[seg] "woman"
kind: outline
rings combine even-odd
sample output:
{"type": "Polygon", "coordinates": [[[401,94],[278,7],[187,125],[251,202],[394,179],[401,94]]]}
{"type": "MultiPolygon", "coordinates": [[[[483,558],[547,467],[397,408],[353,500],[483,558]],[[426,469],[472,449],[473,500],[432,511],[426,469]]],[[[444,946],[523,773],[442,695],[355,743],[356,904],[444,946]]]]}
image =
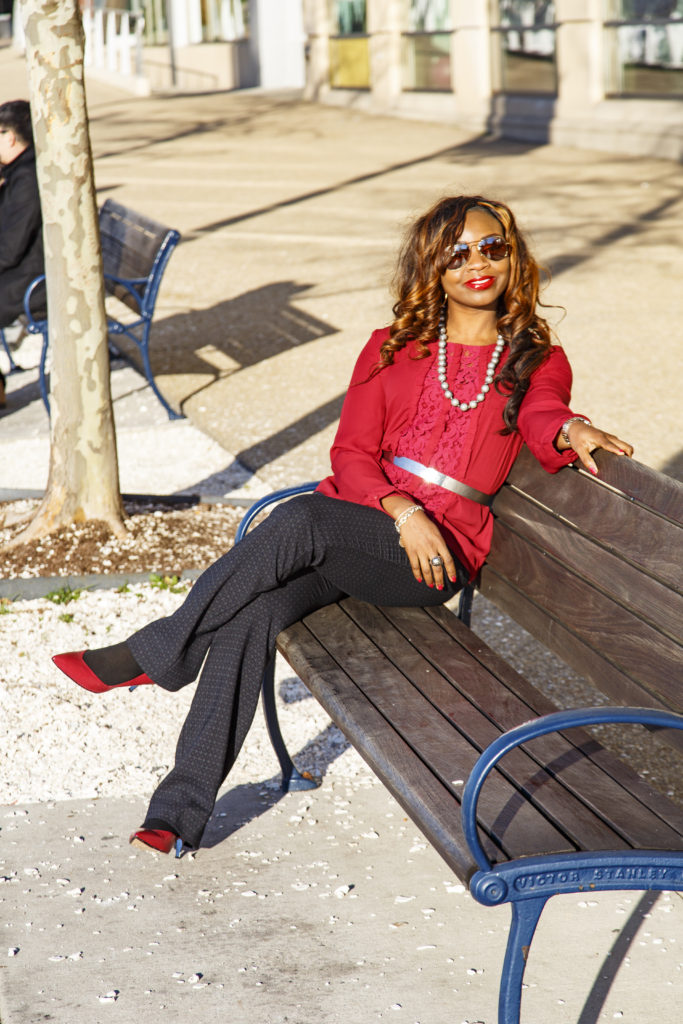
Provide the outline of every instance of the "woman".
{"type": "Polygon", "coordinates": [[[347,594],[384,605],[434,605],[443,603],[477,573],[489,550],[492,526],[489,502],[504,480],[524,440],[550,473],[579,458],[591,473],[598,472],[590,452],[598,448],[631,456],[631,446],[573,413],[569,406],[571,371],[562,349],[551,344],[549,326],[538,313],[538,269],[507,205],[476,195],[438,201],[409,231],[399,258],[393,324],[372,334],[356,365],[331,453],[332,473],[314,492],[278,506],[265,521],[203,574],[176,613],[146,626],[123,643],[93,651],[55,656],[55,663],[76,682],[95,693],[123,685],[153,683],[174,691],[201,677],[178,742],[175,766],[154,792],[144,825],[131,836],[132,843],[168,853],[179,836],[189,847],[198,847],[218,791],[236,758],[255,713],[262,674],[281,630],[310,612],[347,594]]]}

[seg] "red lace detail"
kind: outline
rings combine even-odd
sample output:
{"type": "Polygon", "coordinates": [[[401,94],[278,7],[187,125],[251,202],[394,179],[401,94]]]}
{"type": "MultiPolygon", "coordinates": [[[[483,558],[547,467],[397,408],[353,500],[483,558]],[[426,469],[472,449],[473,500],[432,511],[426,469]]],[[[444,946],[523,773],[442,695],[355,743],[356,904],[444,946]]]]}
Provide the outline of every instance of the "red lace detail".
{"type": "MultiPolygon", "coordinates": [[[[461,479],[461,467],[468,464],[471,446],[482,405],[472,410],[464,411],[454,408],[444,394],[437,375],[436,359],[425,376],[416,416],[399,440],[395,454],[411,458],[457,479],[461,479]]],[[[467,346],[448,344],[447,380],[454,396],[463,401],[470,401],[476,397],[484,380],[487,365],[492,353],[493,346],[467,346]]],[[[439,511],[452,501],[452,493],[442,488],[424,483],[419,477],[388,462],[385,467],[386,475],[396,487],[411,494],[418,502],[433,512],[439,511]]]]}

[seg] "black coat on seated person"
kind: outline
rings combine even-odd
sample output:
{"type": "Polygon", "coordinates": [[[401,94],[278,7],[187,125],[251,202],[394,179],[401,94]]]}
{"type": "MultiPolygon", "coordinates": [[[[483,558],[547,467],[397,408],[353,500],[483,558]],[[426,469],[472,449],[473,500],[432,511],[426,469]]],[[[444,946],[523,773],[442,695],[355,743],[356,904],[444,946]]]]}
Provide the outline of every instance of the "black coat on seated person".
{"type": "MultiPolygon", "coordinates": [[[[34,147],[30,146],[0,170],[0,327],[9,326],[24,310],[23,299],[26,288],[34,278],[44,273],[44,260],[41,209],[36,174],[34,147]]],[[[40,287],[31,306],[33,313],[45,311],[45,288],[40,287]]]]}

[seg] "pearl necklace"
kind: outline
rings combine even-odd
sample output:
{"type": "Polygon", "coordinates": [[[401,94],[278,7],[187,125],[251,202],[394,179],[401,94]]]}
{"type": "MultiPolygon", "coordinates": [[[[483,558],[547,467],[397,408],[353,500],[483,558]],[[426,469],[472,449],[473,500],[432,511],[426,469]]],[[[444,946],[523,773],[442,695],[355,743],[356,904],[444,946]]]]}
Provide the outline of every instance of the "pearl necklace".
{"type": "Polygon", "coordinates": [[[448,385],[446,372],[447,364],[447,332],[445,315],[441,314],[439,329],[438,362],[438,377],[445,396],[449,400],[453,407],[463,411],[472,410],[485,399],[486,395],[489,391],[494,378],[495,372],[505,344],[502,336],[498,334],[497,341],[486,371],[485,381],[475,399],[469,402],[462,402],[454,396],[448,385]]]}

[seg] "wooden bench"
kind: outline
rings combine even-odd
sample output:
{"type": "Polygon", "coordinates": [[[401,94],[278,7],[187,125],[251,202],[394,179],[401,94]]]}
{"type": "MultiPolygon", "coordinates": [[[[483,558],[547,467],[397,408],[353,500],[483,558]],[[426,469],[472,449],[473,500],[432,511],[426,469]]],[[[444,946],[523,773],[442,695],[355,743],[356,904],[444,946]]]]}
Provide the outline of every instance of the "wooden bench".
{"type": "MultiPolygon", "coordinates": [[[[683,890],[683,809],[659,793],[580,726],[604,722],[643,723],[680,751],[682,737],[681,686],[683,486],[635,462],[598,452],[599,479],[571,466],[552,477],[524,450],[494,504],[495,525],[492,551],[479,581],[482,593],[608,696],[611,706],[562,711],[468,628],[471,591],[461,597],[461,618],[448,609],[378,608],[349,598],[311,614],[279,635],[277,648],[457,876],[484,906],[511,902],[512,924],[500,986],[499,1023],[519,1022],[523,971],[535,927],[546,900],[554,894],[614,889],[683,890]]],[[[278,728],[272,668],[264,679],[264,700],[269,730],[282,767],[284,789],[306,788],[319,783],[293,766],[278,728]]],[[[314,487],[311,483],[256,502],[241,525],[238,540],[258,513],[270,503],[314,487]]]]}
{"type": "MultiPolygon", "coordinates": [[[[149,356],[149,338],[156,301],[164,270],[180,236],[176,230],[168,228],[107,198],[99,213],[99,227],[103,262],[105,291],[108,296],[113,296],[129,308],[134,315],[133,319],[125,322],[107,313],[110,350],[125,357],[112,339],[124,335],[135,343],[141,355],[145,377],[171,420],[184,417],[172,409],[159,390],[154,379],[149,356]]],[[[49,402],[46,378],[46,361],[49,341],[47,317],[31,311],[32,292],[46,279],[42,275],[29,285],[24,298],[24,305],[28,332],[43,335],[43,343],[40,364],[40,386],[42,398],[49,415],[49,402]]]]}

